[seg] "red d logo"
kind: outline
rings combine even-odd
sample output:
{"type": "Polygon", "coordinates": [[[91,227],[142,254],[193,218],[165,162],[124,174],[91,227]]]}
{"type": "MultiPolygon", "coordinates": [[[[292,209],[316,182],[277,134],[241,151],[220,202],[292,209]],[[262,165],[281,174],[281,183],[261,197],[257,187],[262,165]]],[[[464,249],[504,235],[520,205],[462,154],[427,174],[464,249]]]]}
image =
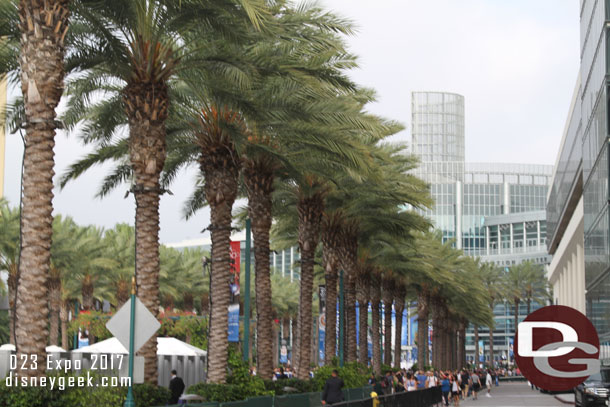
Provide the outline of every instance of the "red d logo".
{"type": "Polygon", "coordinates": [[[595,328],[587,317],[571,307],[554,305],[542,308],[532,313],[518,326],[514,341],[516,346],[515,360],[523,375],[532,383],[540,388],[551,391],[569,390],[586,380],[590,375],[600,371],[599,350],[599,339],[595,328]]]}

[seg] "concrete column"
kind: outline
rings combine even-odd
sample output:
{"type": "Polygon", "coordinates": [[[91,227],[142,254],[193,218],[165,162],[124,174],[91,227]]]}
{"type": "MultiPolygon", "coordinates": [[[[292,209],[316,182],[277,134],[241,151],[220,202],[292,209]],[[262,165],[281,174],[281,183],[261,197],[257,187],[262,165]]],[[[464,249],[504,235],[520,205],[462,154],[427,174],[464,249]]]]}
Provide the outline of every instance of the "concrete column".
{"type": "Polygon", "coordinates": [[[524,253],[527,252],[527,243],[526,226],[526,222],[523,222],[523,251],[524,253]]]}
{"type": "Polygon", "coordinates": [[[503,214],[509,214],[510,212],[510,187],[508,183],[504,181],[504,207],[503,214]]]}
{"type": "Polygon", "coordinates": [[[510,250],[511,254],[514,253],[513,244],[513,225],[512,223],[508,225],[510,229],[510,250]]]}
{"type": "Polygon", "coordinates": [[[458,180],[455,185],[456,185],[456,203],[455,207],[456,227],[456,245],[457,249],[462,249],[462,183],[458,180]]]}
{"type": "Polygon", "coordinates": [[[293,282],[294,280],[294,247],[291,247],[290,252],[290,281],[293,282]]]}
{"type": "Polygon", "coordinates": [[[539,251],[540,249],[540,242],[541,238],[540,229],[540,221],[538,220],[536,221],[537,229],[537,247],[539,251]]]}
{"type": "Polygon", "coordinates": [[[489,226],[485,226],[485,230],[486,248],[486,255],[489,256],[490,254],[490,239],[489,226]]]}
{"type": "Polygon", "coordinates": [[[577,266],[578,264],[577,273],[577,291],[579,294],[577,309],[586,315],[586,302],[585,281],[584,258],[584,249],[582,244],[578,242],[577,247],[577,266]]]}

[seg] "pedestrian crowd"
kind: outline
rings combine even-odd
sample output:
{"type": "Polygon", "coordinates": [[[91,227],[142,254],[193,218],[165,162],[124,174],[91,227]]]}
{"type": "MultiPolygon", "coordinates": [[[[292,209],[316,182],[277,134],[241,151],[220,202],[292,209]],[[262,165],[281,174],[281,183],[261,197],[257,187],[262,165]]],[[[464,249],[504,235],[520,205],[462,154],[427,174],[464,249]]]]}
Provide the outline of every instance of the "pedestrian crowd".
{"type": "Polygon", "coordinates": [[[379,395],[387,395],[407,391],[411,391],[440,386],[442,392],[444,406],[452,404],[457,407],[460,401],[470,397],[475,401],[482,392],[488,397],[492,397],[491,392],[493,386],[499,386],[498,377],[508,375],[507,371],[503,369],[463,369],[459,371],[414,371],[406,369],[402,369],[398,371],[387,371],[383,377],[370,376],[369,382],[373,387],[373,392],[379,395]]]}

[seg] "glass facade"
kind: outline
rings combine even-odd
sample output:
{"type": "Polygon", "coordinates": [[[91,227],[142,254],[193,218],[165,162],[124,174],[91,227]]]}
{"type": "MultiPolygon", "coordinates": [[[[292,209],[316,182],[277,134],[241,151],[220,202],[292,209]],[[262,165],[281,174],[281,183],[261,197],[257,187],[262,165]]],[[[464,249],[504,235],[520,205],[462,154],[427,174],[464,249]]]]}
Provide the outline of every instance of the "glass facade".
{"type": "MultiPolygon", "coordinates": [[[[423,162],[413,173],[428,182],[435,204],[433,208],[420,212],[425,216],[431,219],[436,228],[442,231],[444,240],[457,238],[457,246],[470,255],[486,255],[486,237],[484,223],[485,217],[506,214],[545,210],[548,190],[552,173],[552,166],[545,165],[431,162],[423,162]]],[[[503,236],[505,246],[509,238],[505,231],[503,236]]],[[[501,247],[502,240],[492,243],[501,247]]]]}
{"type": "Polygon", "coordinates": [[[608,128],[610,72],[609,45],[610,0],[582,0],[580,14],[580,71],[567,125],[556,168],[556,172],[547,207],[549,246],[551,254],[556,251],[577,203],[582,197],[584,212],[584,250],[586,313],[596,326],[602,345],[602,359],[610,359],[610,220],[608,209],[610,195],[608,186],[609,168],[608,128]]]}
{"type": "Polygon", "coordinates": [[[412,104],[413,152],[422,158],[422,161],[446,161],[463,162],[465,157],[464,112],[464,97],[458,94],[434,92],[412,92],[412,104]]]}
{"type": "Polygon", "coordinates": [[[599,1],[588,0],[582,1],[581,16],[581,74],[582,92],[581,107],[582,135],[582,148],[585,260],[585,281],[587,314],[597,328],[601,343],[610,341],[610,253],[608,204],[610,196],[608,192],[608,142],[608,84],[610,64],[608,58],[609,34],[607,24],[610,20],[610,1],[599,1]]]}
{"type": "MultiPolygon", "coordinates": [[[[480,256],[499,265],[508,266],[528,259],[543,264],[549,264],[549,257],[546,252],[546,199],[552,174],[552,166],[547,165],[466,163],[464,147],[464,99],[461,95],[433,92],[415,92],[412,96],[413,121],[412,126],[412,150],[420,159],[420,166],[412,172],[428,183],[435,207],[419,212],[430,219],[436,228],[441,231],[444,240],[456,238],[456,246],[464,250],[467,255],[480,256]]],[[[496,308],[496,328],[495,332],[496,357],[506,356],[508,349],[508,338],[514,335],[514,310],[500,303],[496,308]]],[[[467,345],[473,345],[473,328],[470,326],[467,336],[467,345]]],[[[489,332],[481,328],[480,339],[489,342],[489,332]]],[[[524,307],[519,313],[525,317],[526,311],[524,307]]],[[[467,352],[472,353],[473,347],[467,347],[467,352]]]]}

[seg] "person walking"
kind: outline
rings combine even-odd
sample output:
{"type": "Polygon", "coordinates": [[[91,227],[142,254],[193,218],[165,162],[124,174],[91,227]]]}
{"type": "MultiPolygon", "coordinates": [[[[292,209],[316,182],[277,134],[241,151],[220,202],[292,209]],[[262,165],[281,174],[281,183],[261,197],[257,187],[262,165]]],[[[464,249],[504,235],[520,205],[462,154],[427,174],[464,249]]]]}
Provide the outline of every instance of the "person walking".
{"type": "Polygon", "coordinates": [[[451,392],[453,398],[454,404],[457,407],[459,406],[460,396],[460,388],[458,382],[458,377],[453,375],[451,377],[452,394],[451,392]]]}
{"type": "Polygon", "coordinates": [[[169,402],[169,405],[178,404],[179,399],[185,389],[185,385],[183,381],[180,377],[177,377],[177,371],[172,369],[171,374],[171,379],[169,385],[169,389],[171,394],[169,402]]]}
{"type": "Polygon", "coordinates": [[[472,388],[473,400],[477,400],[477,394],[480,389],[481,385],[481,383],[479,375],[477,371],[475,370],[471,376],[471,382],[472,388]]]}
{"type": "Polygon", "coordinates": [[[486,382],[487,392],[486,396],[491,398],[491,393],[490,395],[491,389],[492,383],[493,383],[491,374],[490,370],[488,370],[486,376],[486,382]]]}
{"type": "Polygon", "coordinates": [[[439,385],[439,381],[436,375],[432,371],[428,371],[428,376],[426,380],[426,388],[428,388],[435,387],[439,385]]]}
{"type": "Polygon", "coordinates": [[[344,387],[344,383],[342,379],[338,376],[338,372],[336,369],[332,371],[331,377],[327,380],[323,391],[322,398],[322,404],[325,405],[327,404],[330,405],[344,401],[343,393],[341,389],[344,387]]]}
{"type": "Polygon", "coordinates": [[[465,400],[467,398],[469,385],[469,381],[470,377],[468,373],[465,369],[463,369],[460,376],[461,376],[461,384],[462,398],[465,400]]]}
{"type": "Polygon", "coordinates": [[[449,400],[451,388],[451,384],[449,379],[447,375],[444,375],[441,382],[441,389],[443,397],[443,399],[445,402],[445,406],[449,406],[449,400]]]}
{"type": "Polygon", "coordinates": [[[407,391],[413,391],[417,389],[417,384],[418,384],[414,377],[413,377],[411,373],[407,373],[406,388],[407,391]]]}
{"type": "Polygon", "coordinates": [[[419,370],[415,376],[415,378],[417,381],[417,389],[425,389],[426,385],[426,381],[427,377],[426,376],[422,370],[419,370]]]}

